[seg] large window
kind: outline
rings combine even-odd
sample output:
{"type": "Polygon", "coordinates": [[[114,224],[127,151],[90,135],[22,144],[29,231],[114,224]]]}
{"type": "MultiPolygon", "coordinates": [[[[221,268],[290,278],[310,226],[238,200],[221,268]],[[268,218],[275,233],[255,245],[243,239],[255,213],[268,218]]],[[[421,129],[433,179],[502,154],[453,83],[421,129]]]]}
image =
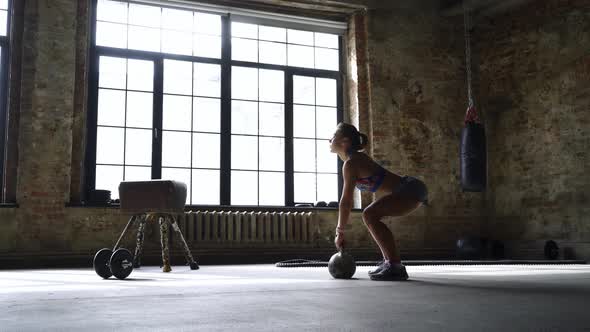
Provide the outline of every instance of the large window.
{"type": "Polygon", "coordinates": [[[196,10],[112,0],[96,0],[89,105],[87,176],[87,189],[109,189],[116,199],[118,184],[124,180],[173,179],[187,183],[189,196],[187,202],[192,205],[240,205],[291,206],[295,204],[339,200],[339,169],[336,155],[330,153],[328,141],[342,115],[340,68],[340,38],[337,34],[282,27],[280,23],[262,24],[233,20],[231,15],[200,12],[196,10]]]}
{"type": "Polygon", "coordinates": [[[7,101],[8,81],[7,83],[9,61],[8,60],[9,37],[8,37],[10,12],[9,8],[10,4],[9,0],[0,0],[0,201],[1,203],[3,198],[5,157],[6,151],[7,110],[7,101]]]}

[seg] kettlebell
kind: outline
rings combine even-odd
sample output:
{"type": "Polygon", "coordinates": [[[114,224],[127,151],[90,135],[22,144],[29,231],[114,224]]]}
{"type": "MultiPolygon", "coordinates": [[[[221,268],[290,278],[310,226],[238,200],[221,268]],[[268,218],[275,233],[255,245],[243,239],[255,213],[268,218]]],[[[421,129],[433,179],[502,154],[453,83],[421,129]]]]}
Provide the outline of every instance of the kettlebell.
{"type": "Polygon", "coordinates": [[[328,265],[328,269],[333,278],[338,279],[350,279],[355,274],[356,268],[356,264],[353,256],[342,250],[331,256],[328,265]]]}

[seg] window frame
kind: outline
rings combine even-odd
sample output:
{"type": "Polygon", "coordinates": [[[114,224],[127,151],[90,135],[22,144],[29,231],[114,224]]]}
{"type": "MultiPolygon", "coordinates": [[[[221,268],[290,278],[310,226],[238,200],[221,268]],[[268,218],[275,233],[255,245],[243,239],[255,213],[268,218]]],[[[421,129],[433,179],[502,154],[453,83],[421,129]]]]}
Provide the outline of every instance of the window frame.
{"type": "Polygon", "coordinates": [[[8,81],[10,65],[10,51],[12,8],[13,2],[12,0],[8,0],[7,12],[6,35],[4,36],[0,36],[0,45],[1,49],[0,56],[0,136],[0,203],[5,203],[5,188],[6,182],[5,178],[6,174],[8,142],[7,136],[8,126],[8,114],[9,110],[8,105],[8,93],[9,85],[8,81]]]}
{"type": "MultiPolygon", "coordinates": [[[[231,70],[233,66],[261,69],[279,70],[284,72],[285,146],[285,204],[280,206],[248,205],[254,208],[282,208],[295,206],[294,197],[293,142],[293,76],[305,76],[335,79],[337,91],[337,122],[343,121],[343,81],[344,69],[342,36],[338,35],[339,71],[297,67],[241,61],[231,59],[231,14],[214,13],[221,16],[221,55],[220,59],[188,55],[184,55],[100,46],[96,45],[97,11],[98,0],[92,0],[91,14],[88,95],[87,132],[84,185],[86,198],[95,189],[96,171],[97,129],[99,78],[99,60],[102,55],[130,59],[150,60],[154,62],[152,150],[152,179],[161,179],[162,167],[162,138],[163,72],[164,59],[214,64],[219,64],[221,68],[221,88],[220,101],[221,105],[220,142],[220,192],[219,205],[203,204],[187,204],[187,206],[225,206],[236,207],[241,206],[231,204],[231,104],[231,70]]],[[[341,195],[343,185],[342,174],[342,161],[338,159],[338,201],[341,195]]],[[[161,8],[176,8],[169,6],[158,4],[161,8]]]]}

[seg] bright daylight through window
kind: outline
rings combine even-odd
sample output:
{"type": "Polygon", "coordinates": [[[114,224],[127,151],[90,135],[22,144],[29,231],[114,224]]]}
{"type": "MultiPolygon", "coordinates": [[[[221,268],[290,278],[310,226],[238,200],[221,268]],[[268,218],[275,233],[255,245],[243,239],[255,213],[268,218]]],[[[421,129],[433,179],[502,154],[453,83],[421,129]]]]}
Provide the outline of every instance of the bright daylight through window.
{"type": "Polygon", "coordinates": [[[96,6],[95,43],[92,54],[95,71],[91,77],[90,118],[96,125],[90,126],[88,178],[89,189],[108,189],[116,199],[118,184],[124,180],[172,179],[184,182],[188,188],[187,205],[236,205],[291,206],[297,203],[338,200],[339,176],[337,157],[329,151],[329,141],[342,114],[340,71],[340,38],[337,34],[283,27],[279,24],[261,24],[234,20],[231,14],[203,12],[198,9],[176,8],[122,1],[98,0],[96,6]]]}

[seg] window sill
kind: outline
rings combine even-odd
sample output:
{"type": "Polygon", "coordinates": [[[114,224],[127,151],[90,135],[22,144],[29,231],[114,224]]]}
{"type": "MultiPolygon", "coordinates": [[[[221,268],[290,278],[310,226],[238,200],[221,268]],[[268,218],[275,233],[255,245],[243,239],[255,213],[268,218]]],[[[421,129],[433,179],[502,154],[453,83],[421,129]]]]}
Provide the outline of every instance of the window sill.
{"type": "Polygon", "coordinates": [[[95,204],[79,202],[69,202],[71,203],[66,203],[65,206],[67,208],[110,208],[117,209],[121,206],[118,204],[95,204]]]}
{"type": "Polygon", "coordinates": [[[17,208],[20,206],[16,203],[0,203],[0,208],[17,208]]]}
{"type": "MultiPolygon", "coordinates": [[[[245,211],[266,212],[270,211],[275,212],[288,212],[292,211],[296,212],[313,211],[338,211],[338,207],[290,207],[268,206],[232,206],[210,205],[188,205],[184,207],[186,212],[193,211],[245,211]]],[[[107,208],[118,209],[121,204],[105,204],[107,205],[92,204],[76,202],[77,203],[67,203],[65,207],[82,208],[107,208]]],[[[361,212],[363,209],[352,209],[352,212],[361,212]]]]}

